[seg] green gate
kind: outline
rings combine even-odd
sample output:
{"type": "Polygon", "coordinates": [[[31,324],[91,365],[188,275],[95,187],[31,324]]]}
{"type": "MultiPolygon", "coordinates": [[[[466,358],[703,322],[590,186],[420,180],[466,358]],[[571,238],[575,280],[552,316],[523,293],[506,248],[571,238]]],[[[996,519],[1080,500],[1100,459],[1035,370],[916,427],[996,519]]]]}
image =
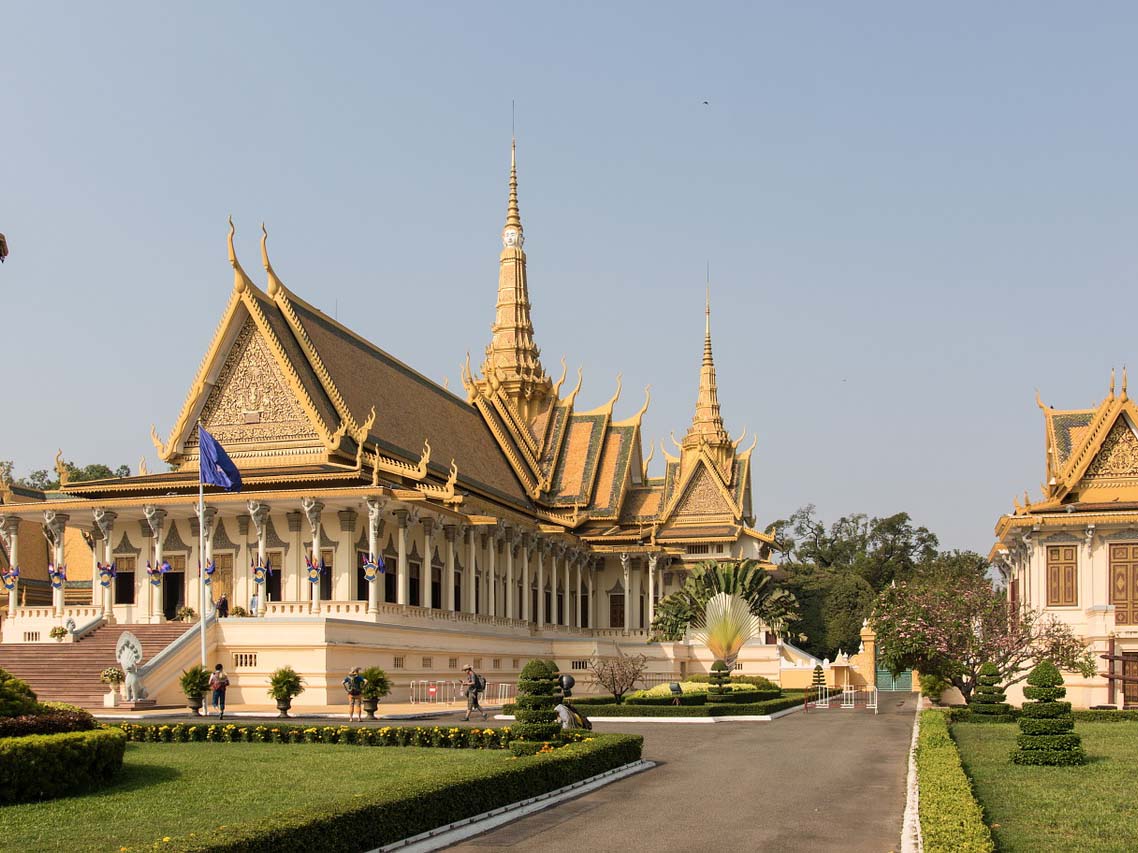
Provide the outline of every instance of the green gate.
{"type": "Polygon", "coordinates": [[[912,688],[912,671],[904,671],[895,676],[890,671],[888,668],[878,668],[876,672],[876,685],[879,691],[902,691],[911,692],[912,688]]]}

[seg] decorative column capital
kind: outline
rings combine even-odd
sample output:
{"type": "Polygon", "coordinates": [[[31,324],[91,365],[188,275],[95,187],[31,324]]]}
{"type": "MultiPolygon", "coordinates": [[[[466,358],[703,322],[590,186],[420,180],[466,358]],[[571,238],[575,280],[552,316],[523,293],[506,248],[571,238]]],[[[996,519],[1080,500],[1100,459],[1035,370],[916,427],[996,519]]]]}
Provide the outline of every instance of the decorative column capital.
{"type": "Polygon", "coordinates": [[[630,555],[626,553],[621,553],[619,556],[620,561],[623,569],[626,574],[629,572],[631,559],[630,555]]]}
{"type": "Polygon", "coordinates": [[[1095,532],[1095,526],[1093,523],[1087,525],[1084,533],[1085,545],[1088,550],[1090,550],[1095,532]]]}
{"type": "Polygon", "coordinates": [[[44,526],[45,537],[54,545],[61,544],[63,540],[63,534],[70,515],[63,513],[59,513],[53,510],[44,510],[44,526]]]}
{"type": "Polygon", "coordinates": [[[459,532],[459,525],[449,523],[444,525],[443,524],[444,537],[447,542],[454,542],[459,532]]]}
{"type": "Polygon", "coordinates": [[[301,507],[307,518],[312,533],[314,536],[318,533],[321,517],[321,513],[324,507],[323,503],[313,498],[301,498],[301,507]]]}
{"type": "Polygon", "coordinates": [[[647,555],[647,559],[648,567],[650,571],[655,570],[660,554],[657,552],[652,552],[647,555]]]}
{"type": "Polygon", "coordinates": [[[432,535],[436,525],[436,519],[432,516],[426,515],[419,521],[425,533],[428,537],[432,535]]]}
{"type": "Polygon", "coordinates": [[[163,529],[165,519],[167,515],[167,511],[150,504],[144,505],[144,514],[147,523],[153,536],[160,537],[163,529]]]}
{"type": "Polygon", "coordinates": [[[404,508],[394,509],[392,513],[396,519],[400,530],[406,530],[409,522],[409,511],[404,508]]]}
{"type": "Polygon", "coordinates": [[[354,532],[358,513],[354,510],[349,508],[337,511],[337,516],[342,530],[348,532],[354,532]]]}
{"type": "Polygon", "coordinates": [[[112,534],[114,522],[117,517],[117,513],[113,511],[100,508],[96,508],[93,512],[94,521],[97,528],[103,539],[109,541],[112,534]]]}

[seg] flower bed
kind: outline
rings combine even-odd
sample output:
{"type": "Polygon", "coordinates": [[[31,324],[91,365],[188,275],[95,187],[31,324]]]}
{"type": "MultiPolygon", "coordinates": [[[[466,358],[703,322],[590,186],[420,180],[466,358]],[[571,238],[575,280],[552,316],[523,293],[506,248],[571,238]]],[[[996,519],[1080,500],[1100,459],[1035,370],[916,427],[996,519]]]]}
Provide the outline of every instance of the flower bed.
{"type": "Polygon", "coordinates": [[[0,739],[0,804],[53,798],[109,782],[122,765],[126,739],[123,733],[114,728],[0,739]]]}
{"type": "Polygon", "coordinates": [[[926,711],[921,714],[916,756],[919,790],[920,822],[925,852],[933,853],[987,853],[995,849],[991,834],[983,819],[983,812],[973,795],[971,784],[963,771],[959,753],[950,735],[946,715],[938,711],[926,711]]]}

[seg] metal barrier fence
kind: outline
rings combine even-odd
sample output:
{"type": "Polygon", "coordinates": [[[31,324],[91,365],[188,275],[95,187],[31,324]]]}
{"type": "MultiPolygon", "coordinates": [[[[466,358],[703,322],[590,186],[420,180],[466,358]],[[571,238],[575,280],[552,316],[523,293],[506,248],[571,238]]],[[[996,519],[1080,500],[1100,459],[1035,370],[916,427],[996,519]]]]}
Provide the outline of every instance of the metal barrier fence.
{"type": "MultiPolygon", "coordinates": [[[[464,684],[461,680],[414,680],[409,683],[409,701],[413,704],[433,704],[452,705],[465,703],[464,684]]],[[[499,704],[504,704],[513,700],[516,695],[516,684],[508,682],[488,682],[483,697],[484,701],[499,704]]]]}
{"type": "Polygon", "coordinates": [[[853,709],[862,708],[878,713],[878,691],[876,687],[861,688],[852,686],[846,686],[836,690],[825,686],[812,686],[807,691],[804,703],[804,710],[826,710],[833,707],[836,701],[839,709],[853,709]]]}

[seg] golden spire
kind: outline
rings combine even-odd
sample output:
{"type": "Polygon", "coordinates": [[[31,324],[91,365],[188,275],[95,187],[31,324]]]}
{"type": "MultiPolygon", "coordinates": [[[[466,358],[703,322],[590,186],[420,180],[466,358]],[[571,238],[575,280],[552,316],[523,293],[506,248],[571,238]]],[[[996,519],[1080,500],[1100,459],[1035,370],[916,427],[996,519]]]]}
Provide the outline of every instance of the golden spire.
{"type": "Polygon", "coordinates": [[[686,448],[694,447],[703,442],[712,445],[729,447],[731,443],[730,438],[724,426],[719,407],[716,374],[713,360],[710,325],[710,289],[708,286],[705,308],[705,337],[696,407],[692,423],[682,444],[686,448]]]}
{"type": "Polygon", "coordinates": [[[513,401],[522,415],[528,419],[543,411],[552,392],[552,382],[541,365],[539,348],[535,345],[529,300],[523,230],[518,206],[517,187],[516,142],[512,142],[507,215],[502,234],[503,248],[501,252],[495,321],[492,327],[492,339],[487,348],[478,384],[480,392],[489,393],[498,387],[513,401]]]}

